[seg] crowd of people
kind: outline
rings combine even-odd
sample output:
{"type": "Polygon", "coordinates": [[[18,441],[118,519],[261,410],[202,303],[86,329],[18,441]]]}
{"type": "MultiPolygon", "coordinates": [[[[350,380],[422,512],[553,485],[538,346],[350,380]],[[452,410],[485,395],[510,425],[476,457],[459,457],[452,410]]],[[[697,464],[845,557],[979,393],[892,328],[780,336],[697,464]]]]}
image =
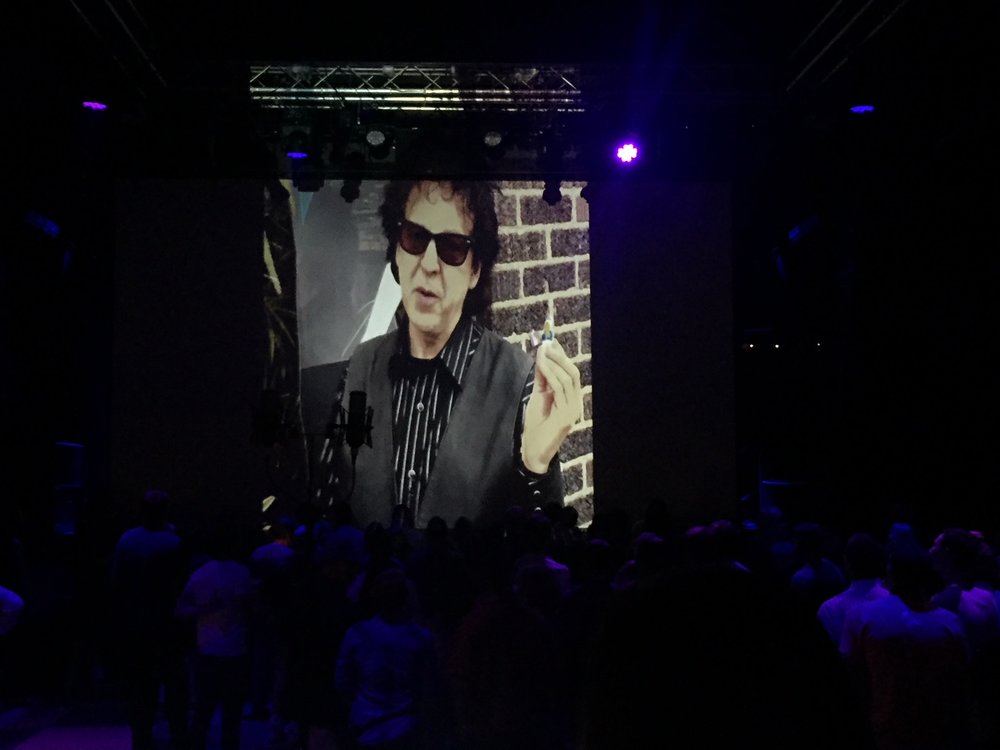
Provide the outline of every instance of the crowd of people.
{"type": "MultiPolygon", "coordinates": [[[[388,525],[358,526],[346,504],[265,518],[249,535],[236,523],[190,535],[170,524],[167,494],[152,490],[144,495],[142,522],[117,540],[107,577],[113,642],[111,673],[120,675],[135,748],[155,748],[153,727],[162,715],[174,747],[206,748],[212,718],[219,711],[222,749],[237,750],[244,719],[266,720],[274,748],[380,748],[386,750],[608,749],[670,743],[680,747],[766,742],[771,747],[982,750],[1000,742],[1000,628],[995,545],[983,532],[950,526],[931,536],[906,523],[843,535],[816,522],[790,521],[773,507],[751,520],[676,528],[663,501],[652,502],[640,519],[621,512],[599,514],[583,529],[572,506],[512,507],[497,525],[482,528],[460,519],[450,527],[438,517],[419,530],[401,507],[388,525]]],[[[16,631],[25,600],[0,580],[0,638],[16,631]]]]}

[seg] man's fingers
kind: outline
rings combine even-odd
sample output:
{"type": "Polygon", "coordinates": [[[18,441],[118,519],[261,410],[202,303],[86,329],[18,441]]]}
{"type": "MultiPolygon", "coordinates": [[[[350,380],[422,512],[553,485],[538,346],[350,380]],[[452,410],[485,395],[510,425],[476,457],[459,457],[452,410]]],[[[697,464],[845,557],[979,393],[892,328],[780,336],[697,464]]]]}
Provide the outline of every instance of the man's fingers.
{"type": "Polygon", "coordinates": [[[571,401],[571,395],[574,389],[574,382],[571,374],[563,367],[549,359],[545,356],[536,361],[536,371],[541,370],[544,377],[551,387],[554,394],[557,406],[562,409],[569,408],[571,401]]]}
{"type": "Polygon", "coordinates": [[[580,383],[580,378],[579,369],[573,364],[563,348],[557,340],[553,340],[551,344],[547,348],[546,355],[552,363],[557,364],[570,374],[573,379],[575,384],[579,387],[580,383]]]}

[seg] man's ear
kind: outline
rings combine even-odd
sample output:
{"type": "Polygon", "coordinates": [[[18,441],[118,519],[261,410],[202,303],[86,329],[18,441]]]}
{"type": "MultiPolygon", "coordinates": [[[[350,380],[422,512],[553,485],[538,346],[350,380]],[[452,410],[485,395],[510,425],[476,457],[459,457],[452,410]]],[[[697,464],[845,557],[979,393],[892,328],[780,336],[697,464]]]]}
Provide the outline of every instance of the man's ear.
{"type": "Polygon", "coordinates": [[[472,271],[468,288],[470,290],[474,289],[477,285],[479,281],[480,277],[480,266],[479,262],[474,259],[472,266],[472,271]]]}

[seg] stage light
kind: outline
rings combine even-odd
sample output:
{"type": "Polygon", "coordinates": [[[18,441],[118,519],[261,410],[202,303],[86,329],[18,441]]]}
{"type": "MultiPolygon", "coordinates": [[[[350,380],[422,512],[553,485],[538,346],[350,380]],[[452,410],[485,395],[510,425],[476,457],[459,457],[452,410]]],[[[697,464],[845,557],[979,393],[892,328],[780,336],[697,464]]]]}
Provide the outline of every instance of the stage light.
{"type": "Polygon", "coordinates": [[[502,133],[496,130],[491,130],[484,133],[482,140],[487,157],[494,159],[498,159],[503,156],[507,148],[507,142],[502,133]]]}
{"type": "Polygon", "coordinates": [[[873,105],[857,105],[850,107],[850,111],[855,114],[860,114],[873,113],[875,108],[873,105]]]}
{"type": "Polygon", "coordinates": [[[628,142],[620,145],[616,151],[616,155],[620,162],[628,165],[638,159],[639,155],[638,147],[632,142],[628,142]]]}
{"type": "Polygon", "coordinates": [[[360,186],[364,178],[366,169],[366,161],[364,153],[358,150],[352,150],[344,155],[341,166],[343,170],[343,181],[340,191],[340,195],[346,202],[350,203],[358,199],[360,195],[360,186]]]}
{"type": "Polygon", "coordinates": [[[291,159],[304,159],[308,157],[310,152],[309,145],[309,137],[306,132],[299,130],[294,130],[286,136],[284,145],[287,157],[291,159]]]}
{"type": "Polygon", "coordinates": [[[94,111],[102,111],[107,109],[107,105],[103,103],[95,101],[83,101],[82,104],[83,107],[94,111]]]}
{"type": "Polygon", "coordinates": [[[542,194],[542,198],[548,205],[553,206],[559,204],[562,199],[562,197],[559,180],[546,180],[542,194]]]}
{"type": "Polygon", "coordinates": [[[340,192],[341,197],[348,203],[351,203],[359,198],[360,194],[360,180],[356,179],[346,178],[343,182],[340,192]]]}
{"type": "Polygon", "coordinates": [[[368,153],[371,158],[376,159],[384,159],[389,155],[392,145],[392,141],[391,134],[383,128],[379,127],[373,127],[366,132],[365,139],[368,146],[368,153]]]}

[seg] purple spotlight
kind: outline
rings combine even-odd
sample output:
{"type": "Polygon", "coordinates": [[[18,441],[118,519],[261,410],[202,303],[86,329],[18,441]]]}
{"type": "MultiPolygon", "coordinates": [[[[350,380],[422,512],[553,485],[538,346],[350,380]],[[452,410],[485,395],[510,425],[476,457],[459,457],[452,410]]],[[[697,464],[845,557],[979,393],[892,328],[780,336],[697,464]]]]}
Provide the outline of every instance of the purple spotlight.
{"type": "Polygon", "coordinates": [[[623,163],[630,163],[638,158],[639,153],[637,148],[633,143],[629,142],[621,145],[617,150],[617,158],[623,163]]]}
{"type": "Polygon", "coordinates": [[[287,151],[287,158],[294,159],[298,160],[307,158],[308,154],[304,152],[300,151],[287,151]]]}
{"type": "Polygon", "coordinates": [[[856,114],[873,113],[875,108],[873,105],[855,105],[850,108],[851,112],[856,114]]]}
{"type": "Polygon", "coordinates": [[[92,110],[98,111],[102,111],[107,109],[107,105],[103,103],[94,101],[85,101],[81,103],[83,107],[92,110]]]}

